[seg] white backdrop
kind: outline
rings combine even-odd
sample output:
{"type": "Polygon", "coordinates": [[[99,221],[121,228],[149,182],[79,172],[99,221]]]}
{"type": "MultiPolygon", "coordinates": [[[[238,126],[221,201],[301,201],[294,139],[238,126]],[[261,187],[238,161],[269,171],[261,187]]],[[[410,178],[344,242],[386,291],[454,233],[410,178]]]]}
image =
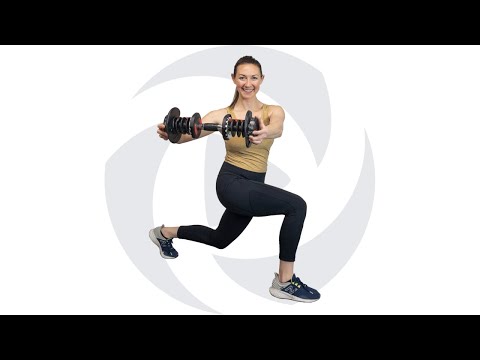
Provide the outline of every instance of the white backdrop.
{"type": "MultiPolygon", "coordinates": [[[[230,281],[212,262],[204,259],[214,253],[237,258],[249,257],[248,242],[239,242],[222,251],[191,243],[178,244],[181,258],[169,263],[181,282],[206,304],[224,314],[480,314],[480,269],[479,190],[480,46],[265,46],[297,57],[323,72],[330,97],[332,112],[331,144],[317,175],[319,185],[310,191],[323,202],[308,210],[321,215],[321,223],[306,220],[302,244],[333,221],[350,197],[357,180],[363,157],[364,130],[369,136],[375,161],[376,187],[373,211],[364,237],[356,252],[340,273],[321,289],[322,300],[313,304],[289,306],[257,297],[230,281]],[[231,296],[219,297],[217,288],[224,288],[231,296]]],[[[166,66],[183,57],[211,46],[0,46],[0,142],[2,174],[0,178],[0,314],[208,314],[170,298],[141,274],[123,250],[110,222],[105,199],[105,163],[116,150],[134,136],[161,121],[168,110],[176,103],[188,115],[227,106],[233,94],[233,85],[227,80],[200,77],[177,80],[159,86],[133,98],[142,85],[166,66]]],[[[195,210],[204,208],[202,196],[191,205],[187,196],[181,195],[166,217],[159,203],[164,179],[157,179],[154,203],[154,220],[172,225],[206,222],[195,210]]],[[[303,135],[287,113],[285,136],[273,145],[271,159],[292,177],[292,189],[308,187],[309,181],[293,181],[302,168],[289,156],[288,147],[303,135]]],[[[169,151],[186,158],[192,150],[204,157],[205,141],[168,149],[160,171],[173,171],[182,179],[191,175],[192,170],[176,165],[169,151]]],[[[281,226],[279,218],[269,219],[262,223],[253,222],[244,235],[267,237],[265,230],[281,226]]],[[[259,242],[257,256],[275,255],[277,249],[259,242]]],[[[284,85],[287,90],[292,73],[286,68],[284,85]]],[[[264,93],[260,96],[265,102],[274,103],[264,93]]],[[[305,157],[306,165],[314,160],[305,157]]]]}

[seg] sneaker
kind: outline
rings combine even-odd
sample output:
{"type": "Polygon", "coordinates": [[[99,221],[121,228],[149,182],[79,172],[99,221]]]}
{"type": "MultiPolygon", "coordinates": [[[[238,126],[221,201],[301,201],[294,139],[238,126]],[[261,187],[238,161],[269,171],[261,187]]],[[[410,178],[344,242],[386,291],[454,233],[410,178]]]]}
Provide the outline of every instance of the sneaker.
{"type": "Polygon", "coordinates": [[[164,237],[161,231],[164,227],[164,225],[150,230],[149,236],[153,243],[159,247],[161,256],[166,259],[174,259],[178,257],[178,253],[173,246],[173,238],[168,239],[164,237]]]}
{"type": "Polygon", "coordinates": [[[271,295],[278,298],[307,303],[312,302],[319,300],[321,295],[318,291],[314,289],[309,287],[305,284],[294,274],[289,282],[283,283],[280,282],[278,273],[275,273],[275,277],[269,290],[271,295]]]}

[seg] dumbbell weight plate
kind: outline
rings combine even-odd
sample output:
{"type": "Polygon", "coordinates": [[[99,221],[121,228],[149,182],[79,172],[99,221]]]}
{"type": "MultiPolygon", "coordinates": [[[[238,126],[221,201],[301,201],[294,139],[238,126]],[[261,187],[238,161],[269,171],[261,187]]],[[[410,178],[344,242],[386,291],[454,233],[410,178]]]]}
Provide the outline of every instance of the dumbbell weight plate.
{"type": "Polygon", "coordinates": [[[260,128],[259,121],[260,120],[256,117],[255,116],[249,125],[249,133],[252,133],[260,128]]]}
{"type": "Polygon", "coordinates": [[[249,125],[252,120],[252,113],[249,109],[249,111],[247,111],[244,123],[243,131],[243,135],[245,138],[245,142],[248,149],[251,145],[248,132],[249,125]]]}
{"type": "Polygon", "coordinates": [[[166,131],[167,131],[169,141],[173,143],[177,143],[180,139],[181,138],[181,134],[176,133],[176,131],[174,128],[174,119],[180,117],[180,110],[175,107],[170,110],[170,111],[165,118],[164,122],[166,131]]]}
{"type": "Polygon", "coordinates": [[[188,132],[189,119],[188,118],[184,118],[182,121],[182,125],[180,126],[182,126],[181,133],[183,134],[187,134],[188,132]]]}
{"type": "Polygon", "coordinates": [[[230,113],[229,115],[228,113],[224,118],[222,124],[222,135],[224,139],[225,140],[229,140],[231,137],[229,129],[229,125],[231,117],[230,113]]]}
{"type": "Polygon", "coordinates": [[[238,120],[237,125],[237,136],[240,137],[243,133],[243,128],[245,123],[246,122],[242,120],[238,120]]]}
{"type": "Polygon", "coordinates": [[[190,132],[193,138],[195,139],[199,138],[199,137],[201,133],[201,127],[202,123],[200,114],[199,113],[195,113],[190,120],[190,132]]]}

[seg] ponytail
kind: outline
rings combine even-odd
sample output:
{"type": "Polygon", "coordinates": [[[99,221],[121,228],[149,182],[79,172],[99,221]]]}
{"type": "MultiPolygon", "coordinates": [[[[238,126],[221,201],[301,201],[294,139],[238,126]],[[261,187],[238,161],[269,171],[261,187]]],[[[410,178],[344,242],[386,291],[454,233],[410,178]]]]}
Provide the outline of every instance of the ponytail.
{"type": "Polygon", "coordinates": [[[232,109],[233,109],[237,102],[239,98],[239,94],[238,90],[235,90],[235,92],[233,100],[230,106],[228,107],[232,109]]]}

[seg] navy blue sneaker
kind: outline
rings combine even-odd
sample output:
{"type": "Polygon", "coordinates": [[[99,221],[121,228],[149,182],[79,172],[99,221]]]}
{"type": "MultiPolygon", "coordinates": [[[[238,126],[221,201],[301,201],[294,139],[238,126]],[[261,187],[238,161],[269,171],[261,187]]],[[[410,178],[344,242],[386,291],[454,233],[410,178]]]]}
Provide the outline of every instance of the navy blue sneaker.
{"type": "Polygon", "coordinates": [[[278,273],[275,273],[275,277],[269,290],[271,295],[278,298],[307,303],[316,301],[320,299],[320,293],[316,290],[310,287],[305,284],[294,274],[289,282],[283,283],[280,282],[278,273]]]}
{"type": "Polygon", "coordinates": [[[166,259],[173,259],[177,258],[179,254],[173,246],[173,239],[171,238],[169,239],[164,237],[161,231],[164,227],[164,225],[150,230],[149,236],[153,243],[159,247],[161,256],[166,259]]]}

